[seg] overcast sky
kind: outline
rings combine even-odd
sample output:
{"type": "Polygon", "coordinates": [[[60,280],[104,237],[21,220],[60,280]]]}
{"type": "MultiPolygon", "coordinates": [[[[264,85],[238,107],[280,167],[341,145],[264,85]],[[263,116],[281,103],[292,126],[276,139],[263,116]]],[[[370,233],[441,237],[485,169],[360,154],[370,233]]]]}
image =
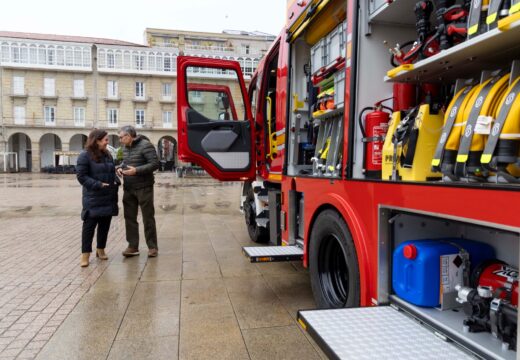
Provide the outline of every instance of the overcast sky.
{"type": "Polygon", "coordinates": [[[69,0],[2,0],[2,10],[0,14],[0,30],[68,35],[102,37],[143,43],[143,32],[146,27],[198,31],[220,32],[225,29],[253,31],[261,31],[277,36],[285,20],[286,0],[138,0],[89,0],[85,1],[69,0]]]}

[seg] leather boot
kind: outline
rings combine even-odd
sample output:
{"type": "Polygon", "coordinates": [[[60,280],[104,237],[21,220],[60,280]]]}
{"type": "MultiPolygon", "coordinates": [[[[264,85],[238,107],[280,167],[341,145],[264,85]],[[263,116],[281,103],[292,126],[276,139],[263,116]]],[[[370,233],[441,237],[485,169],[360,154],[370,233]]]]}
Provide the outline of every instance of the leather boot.
{"type": "Polygon", "coordinates": [[[96,249],[96,257],[97,257],[102,260],[108,260],[108,256],[106,254],[104,249],[98,249],[100,248],[96,249]]]}
{"type": "Polygon", "coordinates": [[[90,253],[82,253],[81,255],[80,266],[83,267],[87,267],[89,265],[89,261],[90,253]]]}

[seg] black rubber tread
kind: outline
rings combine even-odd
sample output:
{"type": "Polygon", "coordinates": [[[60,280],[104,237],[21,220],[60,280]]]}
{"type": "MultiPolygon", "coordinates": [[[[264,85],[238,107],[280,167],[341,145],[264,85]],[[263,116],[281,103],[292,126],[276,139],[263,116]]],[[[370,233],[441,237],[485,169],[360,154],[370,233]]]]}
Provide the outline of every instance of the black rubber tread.
{"type": "Polygon", "coordinates": [[[312,289],[316,303],[319,308],[332,308],[355,307],[360,305],[360,287],[358,259],[352,237],[344,220],[335,210],[329,209],[319,214],[313,226],[309,246],[309,269],[312,289]]]}

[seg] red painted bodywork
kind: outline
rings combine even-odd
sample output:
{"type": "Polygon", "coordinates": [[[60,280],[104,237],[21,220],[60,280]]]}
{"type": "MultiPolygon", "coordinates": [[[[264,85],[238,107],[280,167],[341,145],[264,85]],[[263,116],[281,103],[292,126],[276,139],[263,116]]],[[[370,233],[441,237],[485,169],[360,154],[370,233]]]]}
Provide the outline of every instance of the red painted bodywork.
{"type": "Polygon", "coordinates": [[[220,171],[212,164],[210,160],[192,151],[189,147],[188,142],[187,131],[186,112],[190,107],[188,102],[186,84],[186,71],[189,66],[232,70],[236,72],[243,97],[245,108],[246,121],[250,121],[251,144],[254,144],[255,129],[251,112],[250,104],[239,62],[235,61],[212,59],[183,56],[179,56],[177,60],[177,79],[178,83],[177,88],[178,103],[177,110],[178,128],[179,158],[183,161],[196,163],[203,167],[210,175],[217,179],[222,181],[249,180],[255,179],[256,169],[256,160],[254,151],[250,151],[250,166],[247,171],[233,172],[228,171],[224,172],[220,171]]]}
{"type": "MultiPolygon", "coordinates": [[[[260,94],[264,94],[267,86],[266,81],[268,74],[266,68],[278,50],[278,58],[276,94],[276,107],[275,122],[276,132],[284,132],[286,127],[287,96],[288,78],[288,59],[289,45],[286,40],[286,33],[284,29],[273,43],[273,44],[266,55],[259,64],[249,87],[253,87],[260,77],[261,81],[260,94]]],[[[267,159],[268,140],[265,134],[266,130],[265,125],[267,121],[265,117],[265,99],[258,98],[255,118],[258,142],[256,149],[258,156],[257,172],[258,176],[265,180],[273,182],[280,182],[274,175],[281,176],[284,162],[285,152],[285,148],[278,151],[278,156],[273,159],[267,159]]]]}
{"type": "MultiPolygon", "coordinates": [[[[282,201],[281,208],[285,215],[285,223],[287,224],[289,209],[289,189],[304,193],[304,266],[308,266],[308,250],[312,226],[318,214],[325,208],[334,208],[342,215],[351,233],[356,249],[359,265],[362,306],[370,306],[378,296],[378,244],[379,230],[378,225],[379,208],[388,207],[479,224],[520,232],[520,191],[508,189],[483,189],[476,186],[456,186],[444,184],[409,183],[348,179],[338,180],[323,178],[297,177],[284,175],[282,179],[282,201]]],[[[276,128],[280,129],[286,126],[286,107],[290,100],[287,93],[288,85],[288,56],[289,48],[283,39],[280,50],[278,74],[276,128]]],[[[350,89],[352,77],[348,56],[350,50],[352,59],[356,57],[351,41],[347,41],[347,61],[345,82],[344,121],[343,169],[347,169],[347,163],[350,158],[348,142],[350,128],[357,126],[355,118],[350,119],[351,93],[350,89]]],[[[292,23],[304,9],[294,1],[288,9],[288,15],[293,14],[288,23],[292,23]]],[[[347,16],[347,39],[353,39],[353,16],[347,16]]],[[[347,14],[356,14],[356,1],[348,1],[347,14]]],[[[282,242],[287,243],[289,236],[287,227],[282,232],[282,242]]],[[[266,168],[259,168],[260,174],[264,179],[268,174],[266,168]]]]}
{"type": "MultiPolygon", "coordinates": [[[[289,189],[304,193],[304,266],[308,267],[308,254],[310,234],[313,223],[322,208],[335,208],[345,220],[351,233],[356,249],[359,264],[361,293],[361,306],[373,305],[372,299],[378,299],[378,219],[380,207],[389,207],[405,209],[414,212],[423,212],[444,217],[453,217],[470,222],[500,227],[519,232],[520,228],[520,190],[495,190],[465,187],[448,186],[444,184],[434,185],[346,179],[342,180],[335,180],[320,178],[293,177],[284,175],[282,182],[282,212],[289,213],[289,189]]],[[[352,78],[351,67],[347,66],[345,82],[344,135],[344,148],[342,169],[346,169],[349,157],[348,150],[349,128],[356,125],[356,118],[349,119],[351,99],[350,83],[352,78]]],[[[347,16],[347,39],[353,38],[353,16],[347,16]]],[[[347,14],[355,14],[355,1],[348,1],[347,14]]],[[[282,240],[286,243],[289,238],[288,229],[282,232],[282,240]]],[[[289,101],[285,94],[283,101],[289,101]]],[[[347,48],[352,45],[347,42],[347,48]]],[[[352,57],[356,56],[352,50],[352,57]]]]}

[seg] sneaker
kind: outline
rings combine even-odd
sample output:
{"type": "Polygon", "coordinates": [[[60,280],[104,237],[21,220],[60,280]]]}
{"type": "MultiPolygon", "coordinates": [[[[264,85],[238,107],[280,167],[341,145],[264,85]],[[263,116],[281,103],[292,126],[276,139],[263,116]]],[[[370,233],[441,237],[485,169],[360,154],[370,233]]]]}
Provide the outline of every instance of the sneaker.
{"type": "Polygon", "coordinates": [[[123,251],[122,254],[123,256],[128,257],[136,256],[140,254],[138,249],[133,248],[129,247],[123,251]]]}
{"type": "Polygon", "coordinates": [[[148,255],[148,257],[156,257],[158,254],[158,249],[154,248],[152,249],[150,249],[148,255]]]}

